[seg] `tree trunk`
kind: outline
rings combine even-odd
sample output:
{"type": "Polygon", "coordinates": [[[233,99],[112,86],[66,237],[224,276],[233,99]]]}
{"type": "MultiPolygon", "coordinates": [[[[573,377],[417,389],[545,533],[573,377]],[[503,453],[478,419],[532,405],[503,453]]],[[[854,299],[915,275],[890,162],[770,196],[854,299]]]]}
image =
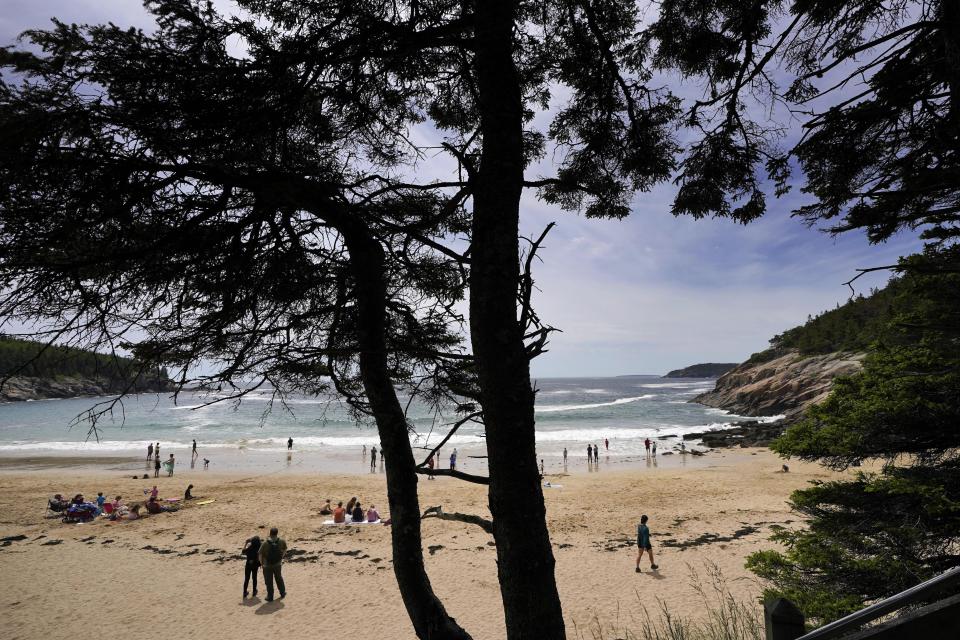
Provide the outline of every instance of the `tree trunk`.
{"type": "Polygon", "coordinates": [[[409,441],[408,426],[390,377],[387,361],[386,328],[386,284],[384,278],[384,253],[380,244],[363,231],[356,230],[343,234],[349,252],[351,272],[356,283],[360,372],[366,393],[378,427],[382,450],[386,457],[386,474],[390,515],[394,571],[403,601],[418,637],[422,640],[470,640],[471,636],[450,616],[434,593],[424,567],[422,548],[420,513],[414,457],[409,441]]]}
{"type": "Polygon", "coordinates": [[[489,502],[498,557],[498,574],[506,621],[507,637],[511,640],[553,640],[566,638],[562,610],[555,582],[553,554],[545,519],[545,509],[536,458],[534,424],[534,396],[529,377],[529,363],[517,314],[519,275],[518,224],[523,175],[521,83],[512,57],[515,2],[506,0],[484,0],[476,2],[475,66],[483,147],[473,193],[474,203],[470,305],[471,338],[478,369],[489,465],[489,502]]]}

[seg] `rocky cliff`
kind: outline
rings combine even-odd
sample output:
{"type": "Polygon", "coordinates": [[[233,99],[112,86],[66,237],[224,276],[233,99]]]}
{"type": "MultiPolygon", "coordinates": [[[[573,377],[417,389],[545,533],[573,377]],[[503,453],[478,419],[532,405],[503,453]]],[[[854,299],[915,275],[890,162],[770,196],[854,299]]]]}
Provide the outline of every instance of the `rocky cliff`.
{"type": "MultiPolygon", "coordinates": [[[[82,396],[96,396],[117,394],[126,390],[126,383],[114,382],[101,378],[64,377],[50,378],[16,376],[7,380],[0,389],[0,401],[6,402],[82,396]]],[[[137,381],[132,391],[136,393],[151,392],[155,393],[172,390],[173,385],[170,381],[157,379],[137,381]]]]}
{"type": "Polygon", "coordinates": [[[858,372],[862,368],[863,353],[840,352],[805,356],[792,348],[773,354],[773,358],[760,362],[753,359],[738,366],[718,378],[714,390],[695,397],[692,402],[723,409],[745,416],[764,416],[785,415],[787,421],[796,419],[806,407],[821,402],[829,393],[834,378],[858,372]]]}

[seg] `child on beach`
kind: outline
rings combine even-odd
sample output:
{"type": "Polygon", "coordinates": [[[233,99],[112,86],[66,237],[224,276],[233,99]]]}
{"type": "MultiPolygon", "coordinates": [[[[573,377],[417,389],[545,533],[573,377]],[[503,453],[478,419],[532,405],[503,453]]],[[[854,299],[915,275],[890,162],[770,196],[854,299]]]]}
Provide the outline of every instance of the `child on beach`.
{"type": "Polygon", "coordinates": [[[659,566],[654,563],[654,561],[650,539],[650,533],[647,525],[648,519],[648,515],[642,515],[640,523],[637,529],[637,539],[638,553],[636,561],[636,572],[641,573],[640,564],[645,550],[648,553],[651,565],[651,570],[657,570],[659,566]]]}
{"type": "Polygon", "coordinates": [[[331,515],[333,512],[333,508],[331,504],[331,500],[327,499],[325,503],[320,510],[320,515],[331,515]]]}

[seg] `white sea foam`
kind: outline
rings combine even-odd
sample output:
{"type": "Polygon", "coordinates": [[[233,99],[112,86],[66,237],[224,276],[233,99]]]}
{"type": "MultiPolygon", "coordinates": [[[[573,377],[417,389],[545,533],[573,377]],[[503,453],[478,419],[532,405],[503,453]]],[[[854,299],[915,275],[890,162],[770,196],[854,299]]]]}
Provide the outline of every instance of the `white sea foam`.
{"type": "Polygon", "coordinates": [[[544,413],[590,409],[601,407],[611,406],[630,403],[655,397],[656,394],[648,394],[640,396],[625,398],[621,398],[608,402],[590,404],[572,405],[543,405],[535,407],[535,412],[544,413]]]}

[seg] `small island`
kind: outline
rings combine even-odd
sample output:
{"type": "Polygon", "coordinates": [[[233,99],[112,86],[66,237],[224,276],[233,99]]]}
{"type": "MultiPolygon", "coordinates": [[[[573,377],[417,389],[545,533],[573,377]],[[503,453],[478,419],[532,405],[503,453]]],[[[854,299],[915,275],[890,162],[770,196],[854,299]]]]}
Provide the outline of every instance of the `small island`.
{"type": "Polygon", "coordinates": [[[684,368],[671,371],[664,375],[665,378],[713,378],[718,377],[737,366],[739,363],[702,363],[692,365],[684,368]]]}

